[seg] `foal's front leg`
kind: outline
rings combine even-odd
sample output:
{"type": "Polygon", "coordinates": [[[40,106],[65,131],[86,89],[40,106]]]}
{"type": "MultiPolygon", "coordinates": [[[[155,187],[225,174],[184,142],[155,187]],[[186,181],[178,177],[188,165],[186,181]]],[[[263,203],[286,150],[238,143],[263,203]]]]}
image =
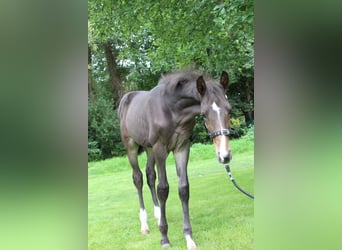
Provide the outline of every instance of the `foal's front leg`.
{"type": "Polygon", "coordinates": [[[192,238],[192,228],[190,223],[189,208],[189,183],[187,173],[187,167],[189,155],[190,145],[189,143],[184,146],[174,151],[174,156],[176,163],[177,170],[177,174],[179,178],[179,182],[178,189],[180,199],[182,203],[183,213],[183,231],[186,241],[188,250],[194,250],[198,248],[192,238]]]}
{"type": "Polygon", "coordinates": [[[167,234],[168,230],[168,226],[166,218],[166,202],[168,197],[169,191],[169,186],[166,173],[166,159],[168,154],[166,149],[164,145],[160,144],[153,145],[153,152],[157,166],[158,174],[158,180],[157,193],[160,204],[160,213],[159,228],[162,236],[161,239],[161,247],[170,247],[170,243],[167,234]]]}

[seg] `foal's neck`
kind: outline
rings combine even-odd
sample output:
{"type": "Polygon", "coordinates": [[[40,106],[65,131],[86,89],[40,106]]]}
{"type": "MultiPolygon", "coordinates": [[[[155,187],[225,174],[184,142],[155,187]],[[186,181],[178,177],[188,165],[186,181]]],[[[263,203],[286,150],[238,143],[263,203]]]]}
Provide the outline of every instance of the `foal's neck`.
{"type": "MultiPolygon", "coordinates": [[[[195,112],[197,107],[200,108],[200,102],[198,100],[188,97],[190,98],[184,98],[177,100],[175,105],[175,109],[180,112],[184,111],[186,109],[193,109],[194,113],[195,112]]],[[[196,113],[195,115],[197,115],[196,113]]]]}
{"type": "Polygon", "coordinates": [[[176,123],[184,130],[189,132],[190,134],[195,124],[195,116],[199,114],[200,114],[200,102],[192,98],[182,98],[177,101],[174,107],[175,117],[176,123]]]}

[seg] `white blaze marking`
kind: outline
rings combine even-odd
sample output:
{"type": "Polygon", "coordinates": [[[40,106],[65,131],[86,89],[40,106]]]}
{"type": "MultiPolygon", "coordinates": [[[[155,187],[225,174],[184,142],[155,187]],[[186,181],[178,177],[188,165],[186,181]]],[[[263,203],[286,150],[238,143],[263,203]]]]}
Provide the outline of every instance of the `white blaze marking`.
{"type": "Polygon", "coordinates": [[[149,228],[147,222],[147,214],[145,209],[140,209],[139,217],[140,219],[141,225],[141,229],[142,233],[144,231],[149,231],[149,228]]]}
{"type": "Polygon", "coordinates": [[[212,107],[212,109],[218,113],[219,116],[220,109],[217,105],[216,102],[213,102],[212,107]]]}
{"type": "MultiPolygon", "coordinates": [[[[227,156],[228,154],[228,153],[225,147],[226,143],[226,136],[220,136],[221,139],[220,144],[220,156],[223,160],[223,156],[227,156]]],[[[216,113],[217,111],[218,120],[220,120],[220,112],[221,108],[218,107],[215,101],[214,103],[213,101],[212,108],[216,113]]],[[[223,129],[222,124],[220,122],[220,126],[221,132],[223,129]]]]}
{"type": "Polygon", "coordinates": [[[226,136],[221,136],[220,148],[220,152],[223,159],[223,156],[227,156],[228,154],[228,153],[225,147],[226,143],[226,136]]]}

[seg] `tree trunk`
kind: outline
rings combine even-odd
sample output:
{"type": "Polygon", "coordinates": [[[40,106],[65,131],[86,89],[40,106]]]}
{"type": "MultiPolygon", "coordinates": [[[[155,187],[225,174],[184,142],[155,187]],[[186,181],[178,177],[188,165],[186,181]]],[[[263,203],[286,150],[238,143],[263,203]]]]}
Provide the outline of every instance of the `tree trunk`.
{"type": "Polygon", "coordinates": [[[112,87],[112,91],[114,103],[114,107],[117,107],[122,96],[123,96],[124,90],[120,76],[119,72],[117,70],[116,56],[117,56],[112,48],[112,44],[110,42],[106,42],[104,45],[104,50],[107,63],[108,71],[109,75],[110,83],[112,87]]]}
{"type": "Polygon", "coordinates": [[[88,96],[92,102],[93,101],[94,101],[96,97],[95,98],[95,94],[92,83],[92,60],[91,49],[88,45],[88,96]]]}

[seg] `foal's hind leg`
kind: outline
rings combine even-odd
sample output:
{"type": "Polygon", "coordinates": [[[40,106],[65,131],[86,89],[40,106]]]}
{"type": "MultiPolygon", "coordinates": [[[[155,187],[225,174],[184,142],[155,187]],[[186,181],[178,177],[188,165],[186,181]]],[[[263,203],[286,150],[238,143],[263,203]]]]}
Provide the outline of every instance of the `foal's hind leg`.
{"type": "Polygon", "coordinates": [[[154,215],[155,217],[158,221],[158,226],[160,222],[160,209],[159,204],[157,198],[155,186],[156,175],[155,168],[155,160],[153,154],[152,149],[147,149],[146,151],[147,155],[147,159],[146,172],[147,182],[150,189],[152,195],[152,199],[154,204],[154,215]]]}
{"type": "Polygon", "coordinates": [[[141,233],[144,234],[148,234],[149,232],[149,228],[147,222],[147,215],[144,204],[142,191],[143,183],[143,175],[139,167],[138,162],[138,152],[139,146],[132,140],[131,139],[127,145],[127,150],[128,158],[133,170],[132,176],[133,180],[138,192],[140,207],[140,212],[139,216],[141,224],[141,233]]]}

